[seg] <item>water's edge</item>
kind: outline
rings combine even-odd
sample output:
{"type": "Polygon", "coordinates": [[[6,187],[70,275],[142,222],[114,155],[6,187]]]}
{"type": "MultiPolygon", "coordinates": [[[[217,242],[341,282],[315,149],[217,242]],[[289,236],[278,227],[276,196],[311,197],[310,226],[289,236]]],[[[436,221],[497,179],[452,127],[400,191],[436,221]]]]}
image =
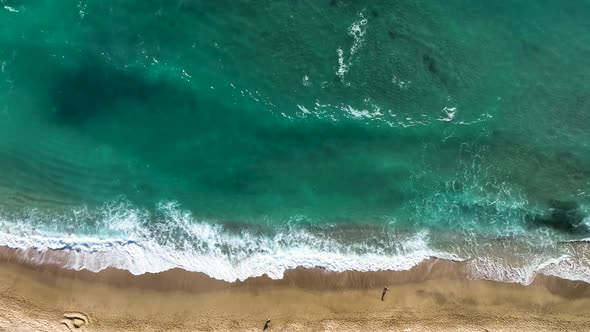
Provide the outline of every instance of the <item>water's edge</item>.
{"type": "MultiPolygon", "coordinates": [[[[293,287],[313,291],[329,291],[351,289],[372,289],[387,286],[401,286],[411,284],[449,280],[467,285],[486,281],[471,280],[466,272],[465,263],[436,259],[428,259],[407,270],[401,271],[378,271],[360,272],[356,271],[334,272],[318,268],[298,268],[286,271],[281,279],[272,279],[267,276],[251,277],[243,281],[228,282],[215,279],[203,273],[191,272],[178,268],[156,273],[147,273],[133,276],[129,271],[113,268],[107,268],[99,272],[84,270],[78,271],[64,268],[56,264],[39,263],[41,257],[63,257],[63,253],[56,251],[17,250],[2,246],[0,250],[0,264],[7,268],[14,266],[25,268],[24,272],[31,271],[31,275],[36,276],[42,281],[44,276],[53,275],[89,283],[105,285],[118,288],[134,288],[167,292],[201,293],[236,289],[246,289],[250,291],[270,290],[276,288],[293,287]]],[[[574,299],[589,296],[590,283],[570,280],[539,274],[527,287],[543,287],[553,294],[566,299],[574,299]]],[[[523,287],[522,285],[512,284],[516,287],[523,287]]]]}
{"type": "MultiPolygon", "coordinates": [[[[410,248],[405,255],[390,256],[382,254],[345,254],[337,252],[319,252],[307,249],[295,248],[289,252],[271,252],[254,254],[242,261],[236,262],[229,257],[209,256],[202,253],[176,251],[169,248],[156,247],[140,242],[130,240],[87,238],[52,238],[40,236],[24,237],[0,232],[0,248],[1,256],[9,256],[22,263],[43,266],[51,265],[75,271],[87,271],[95,273],[111,269],[124,270],[134,275],[154,274],[177,269],[192,273],[202,273],[210,278],[231,283],[240,282],[259,277],[281,280],[291,271],[299,269],[318,269],[325,272],[346,273],[406,272],[421,269],[426,265],[425,275],[417,274],[413,278],[427,278],[433,265],[442,263],[453,268],[446,268],[443,274],[474,280],[488,280],[506,283],[532,284],[538,276],[556,277],[560,279],[590,283],[590,274],[587,267],[579,264],[579,259],[572,254],[541,261],[532,257],[529,265],[522,267],[506,265],[504,261],[496,257],[462,258],[452,254],[428,249],[420,239],[412,239],[414,247],[406,244],[406,248],[410,248]]],[[[589,241],[577,241],[568,244],[578,247],[577,251],[586,251],[590,245],[589,241]]]]}

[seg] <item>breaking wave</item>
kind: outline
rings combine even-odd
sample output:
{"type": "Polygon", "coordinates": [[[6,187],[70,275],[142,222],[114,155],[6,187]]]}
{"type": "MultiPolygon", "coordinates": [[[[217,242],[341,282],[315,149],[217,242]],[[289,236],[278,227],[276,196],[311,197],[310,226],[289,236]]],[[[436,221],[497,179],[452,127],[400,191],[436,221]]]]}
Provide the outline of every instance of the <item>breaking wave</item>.
{"type": "MultiPolygon", "coordinates": [[[[54,227],[37,228],[35,221],[42,219],[38,213],[29,213],[27,221],[5,215],[0,217],[0,245],[24,250],[26,261],[39,264],[56,264],[69,269],[99,271],[110,267],[127,270],[134,274],[155,273],[175,268],[204,273],[213,278],[231,282],[264,275],[274,279],[281,279],[285,271],[299,267],[324,269],[337,272],[348,271],[407,270],[430,258],[438,258],[455,261],[465,261],[468,275],[473,278],[530,284],[537,273],[590,282],[590,262],[584,253],[590,243],[582,242],[561,243],[567,246],[565,251],[545,251],[523,250],[521,255],[508,256],[508,252],[514,253],[515,243],[505,244],[496,242],[495,247],[480,244],[470,248],[439,245],[437,237],[427,230],[406,234],[391,230],[359,226],[313,226],[292,222],[271,231],[255,227],[226,225],[196,220],[191,213],[184,211],[175,203],[161,203],[153,213],[123,203],[106,206],[93,214],[83,209],[74,213],[82,224],[89,218],[97,218],[93,235],[85,235],[54,227]],[[505,253],[497,248],[507,248],[505,253]]],[[[60,220],[55,216],[51,216],[55,222],[60,220]]]]}

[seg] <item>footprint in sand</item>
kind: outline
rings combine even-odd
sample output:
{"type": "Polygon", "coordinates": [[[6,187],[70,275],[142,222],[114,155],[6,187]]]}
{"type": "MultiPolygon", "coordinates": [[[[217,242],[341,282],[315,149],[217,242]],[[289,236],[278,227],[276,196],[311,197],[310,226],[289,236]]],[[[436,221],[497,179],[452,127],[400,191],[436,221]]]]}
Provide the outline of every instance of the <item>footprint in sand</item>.
{"type": "Polygon", "coordinates": [[[83,330],[85,326],[89,325],[90,321],[89,316],[84,313],[80,312],[67,312],[63,314],[64,319],[59,322],[64,325],[71,331],[83,330]]]}

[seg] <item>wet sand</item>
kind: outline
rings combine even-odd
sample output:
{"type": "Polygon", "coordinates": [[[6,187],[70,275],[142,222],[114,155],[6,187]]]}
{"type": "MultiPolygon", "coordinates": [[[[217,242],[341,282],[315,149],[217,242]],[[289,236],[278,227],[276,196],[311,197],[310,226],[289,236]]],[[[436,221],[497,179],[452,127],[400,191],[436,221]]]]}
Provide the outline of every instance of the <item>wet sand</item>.
{"type": "Polygon", "coordinates": [[[4,248],[0,252],[0,331],[261,331],[267,318],[271,319],[269,331],[590,331],[590,284],[540,276],[529,286],[466,279],[462,271],[462,264],[438,260],[427,261],[408,271],[351,272],[337,273],[316,269],[299,269],[288,271],[282,280],[272,280],[266,277],[252,278],[242,282],[229,283],[212,279],[203,274],[176,269],[160,273],[135,276],[125,271],[109,269],[97,273],[63,269],[53,265],[34,265],[29,258],[39,254],[33,251],[21,252],[4,248]],[[384,301],[379,300],[386,284],[389,288],[384,301]]]}

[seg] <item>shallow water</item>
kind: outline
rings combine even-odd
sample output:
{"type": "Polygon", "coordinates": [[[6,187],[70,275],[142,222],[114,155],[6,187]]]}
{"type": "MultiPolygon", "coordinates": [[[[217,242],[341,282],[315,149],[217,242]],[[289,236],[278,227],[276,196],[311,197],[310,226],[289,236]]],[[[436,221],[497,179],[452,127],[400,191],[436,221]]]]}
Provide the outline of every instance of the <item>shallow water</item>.
{"type": "Polygon", "coordinates": [[[497,1],[487,4],[464,1],[437,4],[426,1],[194,1],[62,1],[58,3],[3,0],[0,5],[0,243],[18,247],[72,249],[89,254],[71,267],[97,269],[111,265],[139,273],[181,266],[227,280],[263,274],[280,277],[285,268],[320,266],[336,270],[405,269],[430,256],[472,261],[475,276],[528,283],[536,271],[590,281],[590,262],[578,245],[563,241],[589,238],[590,157],[589,68],[590,64],[589,3],[585,1],[555,2],[497,1]],[[137,264],[137,256],[150,258],[150,264],[137,264]],[[546,264],[562,264],[547,272],[546,264]]]}

